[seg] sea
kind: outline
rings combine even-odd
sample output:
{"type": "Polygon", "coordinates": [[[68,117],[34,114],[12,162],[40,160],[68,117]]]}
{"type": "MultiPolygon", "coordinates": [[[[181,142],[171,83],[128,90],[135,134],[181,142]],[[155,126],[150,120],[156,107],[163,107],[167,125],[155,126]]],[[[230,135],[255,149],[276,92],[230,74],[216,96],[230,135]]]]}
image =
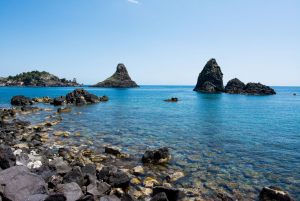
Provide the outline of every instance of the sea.
{"type": "MultiPolygon", "coordinates": [[[[140,88],[128,89],[83,88],[99,96],[105,95],[109,97],[109,102],[77,107],[73,107],[71,113],[62,114],[63,120],[56,128],[74,133],[79,132],[95,143],[102,144],[109,144],[121,147],[123,152],[134,155],[137,159],[141,157],[146,149],[168,147],[173,155],[169,167],[182,170],[186,176],[178,181],[177,185],[182,187],[191,186],[201,189],[205,193],[209,193],[219,190],[232,194],[237,194],[255,199],[263,186],[278,186],[290,193],[296,200],[300,200],[300,87],[274,87],[278,95],[268,96],[256,96],[221,94],[210,94],[193,92],[193,86],[141,86],[140,88]],[[162,101],[172,97],[176,97],[180,100],[175,103],[162,101]]],[[[71,92],[75,88],[0,87],[0,107],[11,107],[10,102],[11,97],[15,95],[24,95],[30,97],[39,97],[48,96],[53,98],[71,92]]],[[[43,114],[25,117],[33,123],[44,121],[45,117],[43,114]]],[[[55,106],[46,105],[51,108],[55,106]]]]}

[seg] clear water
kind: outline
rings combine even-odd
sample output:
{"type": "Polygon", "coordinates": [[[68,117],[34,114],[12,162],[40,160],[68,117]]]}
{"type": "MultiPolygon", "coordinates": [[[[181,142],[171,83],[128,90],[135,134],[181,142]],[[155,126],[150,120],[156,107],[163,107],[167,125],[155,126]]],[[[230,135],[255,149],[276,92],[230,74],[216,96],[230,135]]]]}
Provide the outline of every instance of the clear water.
{"type": "MultiPolygon", "coordinates": [[[[253,96],[218,94],[205,94],[193,92],[193,86],[143,86],[137,89],[109,89],[85,88],[96,95],[109,95],[110,101],[106,103],[73,108],[73,113],[63,114],[63,122],[57,127],[73,132],[80,132],[91,137],[98,143],[109,143],[122,147],[124,152],[130,153],[140,157],[145,149],[164,146],[168,146],[172,151],[173,159],[170,166],[183,169],[187,176],[179,185],[186,186],[194,186],[208,192],[221,189],[230,193],[243,195],[247,197],[254,198],[262,187],[268,185],[277,185],[290,192],[296,199],[300,201],[300,87],[275,87],[278,94],[274,96],[253,96]],[[161,101],[174,96],[181,100],[177,103],[169,103],[161,101]],[[79,111],[81,115],[74,115],[79,111]],[[292,95],[297,92],[297,96],[292,95]]],[[[70,88],[11,88],[1,87],[0,92],[0,106],[9,106],[9,101],[12,96],[21,94],[32,97],[48,96],[53,97],[65,94],[74,89],[70,88]]],[[[38,121],[38,116],[31,120],[38,121]]]]}

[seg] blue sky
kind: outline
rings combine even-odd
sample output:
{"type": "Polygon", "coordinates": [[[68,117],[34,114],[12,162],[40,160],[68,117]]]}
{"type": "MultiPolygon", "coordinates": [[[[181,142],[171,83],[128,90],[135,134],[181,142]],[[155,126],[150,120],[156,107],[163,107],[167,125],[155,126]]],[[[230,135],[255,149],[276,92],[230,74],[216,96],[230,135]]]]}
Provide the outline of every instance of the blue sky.
{"type": "Polygon", "coordinates": [[[88,84],[93,84],[104,79],[112,74],[115,70],[117,63],[122,62],[126,65],[132,78],[139,84],[164,84],[195,85],[198,75],[209,58],[216,58],[223,71],[225,83],[231,78],[238,77],[244,82],[257,81],[270,85],[300,85],[300,1],[296,0],[197,0],[0,0],[0,76],[14,75],[20,72],[32,70],[45,70],[62,77],[70,79],[76,77],[78,81],[88,84]]]}

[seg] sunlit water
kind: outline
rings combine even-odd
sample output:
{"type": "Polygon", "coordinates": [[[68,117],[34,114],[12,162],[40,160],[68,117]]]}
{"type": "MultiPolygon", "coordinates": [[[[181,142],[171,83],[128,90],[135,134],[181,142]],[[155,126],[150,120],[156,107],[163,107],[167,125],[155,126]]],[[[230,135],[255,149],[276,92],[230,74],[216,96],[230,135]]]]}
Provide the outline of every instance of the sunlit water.
{"type": "MultiPolygon", "coordinates": [[[[145,149],[166,146],[171,149],[173,158],[170,166],[182,169],[187,175],[185,179],[180,180],[179,185],[199,187],[208,192],[217,189],[252,197],[256,196],[262,187],[268,185],[277,185],[290,192],[296,199],[300,201],[300,87],[275,87],[278,94],[274,96],[253,96],[218,94],[206,94],[193,92],[191,86],[144,86],[136,89],[108,89],[86,88],[89,92],[99,95],[106,95],[110,97],[110,102],[73,108],[72,113],[63,114],[63,122],[56,127],[72,132],[79,132],[91,137],[96,143],[107,143],[119,146],[125,152],[140,157],[145,149]],[[175,96],[181,100],[177,103],[167,103],[162,100],[175,96]],[[297,92],[297,96],[292,95],[297,92]]],[[[9,106],[10,98],[14,95],[22,94],[30,97],[55,96],[64,95],[74,88],[11,88],[1,87],[0,92],[0,106],[9,106]]],[[[38,121],[38,117],[34,117],[31,121],[38,121]]]]}

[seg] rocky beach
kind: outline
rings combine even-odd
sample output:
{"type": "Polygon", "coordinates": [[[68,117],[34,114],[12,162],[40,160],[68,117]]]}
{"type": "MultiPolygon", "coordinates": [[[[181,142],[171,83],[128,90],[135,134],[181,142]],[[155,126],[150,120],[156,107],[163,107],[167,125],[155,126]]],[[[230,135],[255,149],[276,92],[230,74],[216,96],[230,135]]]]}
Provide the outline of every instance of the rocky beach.
{"type": "MultiPolygon", "coordinates": [[[[94,200],[109,201],[128,201],[135,200],[170,201],[189,200],[193,201],[210,200],[222,201],[245,200],[253,200],[249,197],[236,197],[220,190],[208,197],[197,186],[181,187],[180,179],[184,178],[186,173],[184,169],[175,169],[167,165],[172,158],[172,151],[166,147],[160,147],[156,149],[144,150],[140,158],[122,151],[122,147],[117,147],[107,144],[98,144],[88,140],[78,132],[72,133],[68,131],[54,129],[56,125],[64,123],[63,113],[69,113],[76,107],[88,106],[94,104],[104,104],[110,99],[106,96],[99,97],[83,89],[77,89],[67,94],[56,98],[42,97],[33,98],[24,96],[14,96],[11,100],[12,108],[1,109],[0,139],[1,143],[0,152],[0,196],[3,201],[58,201],[62,200],[73,201],[90,201],[94,200]],[[43,123],[35,124],[23,120],[32,115],[37,115],[44,112],[47,117],[43,123]]],[[[262,201],[285,201],[294,200],[288,193],[278,187],[269,186],[263,188],[256,198],[262,201]]],[[[177,102],[172,97],[169,102],[177,102]]]]}

